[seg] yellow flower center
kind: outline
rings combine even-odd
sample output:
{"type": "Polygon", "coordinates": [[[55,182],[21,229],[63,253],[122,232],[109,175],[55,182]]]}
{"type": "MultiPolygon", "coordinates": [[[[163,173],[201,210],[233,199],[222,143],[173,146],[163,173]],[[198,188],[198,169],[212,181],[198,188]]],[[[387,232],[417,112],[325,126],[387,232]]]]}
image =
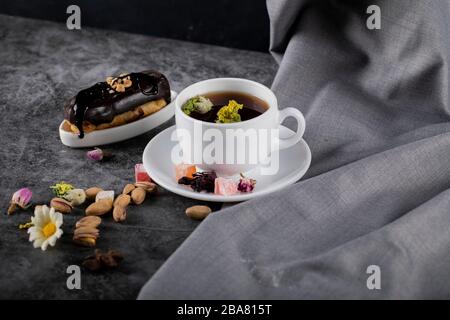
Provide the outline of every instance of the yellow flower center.
{"type": "Polygon", "coordinates": [[[56,232],[56,225],[52,222],[48,222],[50,223],[46,224],[42,230],[43,233],[46,238],[50,237],[52,235],[56,232]]]}

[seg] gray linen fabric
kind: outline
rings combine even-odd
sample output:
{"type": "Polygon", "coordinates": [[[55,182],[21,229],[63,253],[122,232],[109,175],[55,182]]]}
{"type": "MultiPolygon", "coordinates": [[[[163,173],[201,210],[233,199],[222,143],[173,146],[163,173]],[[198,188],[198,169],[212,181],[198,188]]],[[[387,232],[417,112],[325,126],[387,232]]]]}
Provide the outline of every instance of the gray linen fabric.
{"type": "Polygon", "coordinates": [[[307,176],[296,184],[272,195],[243,203],[215,213],[206,219],[149,281],[141,291],[139,298],[226,299],[265,298],[374,298],[378,299],[409,298],[450,298],[450,190],[450,126],[448,86],[449,62],[449,1],[423,1],[292,1],[268,0],[268,7],[271,20],[271,49],[280,66],[272,86],[282,106],[295,106],[304,112],[307,122],[305,138],[312,150],[313,162],[307,176]],[[366,7],[377,3],[381,8],[381,30],[367,30],[366,25],[366,7]],[[378,265],[381,271],[381,290],[369,290],[366,285],[368,265],[378,265]]]}

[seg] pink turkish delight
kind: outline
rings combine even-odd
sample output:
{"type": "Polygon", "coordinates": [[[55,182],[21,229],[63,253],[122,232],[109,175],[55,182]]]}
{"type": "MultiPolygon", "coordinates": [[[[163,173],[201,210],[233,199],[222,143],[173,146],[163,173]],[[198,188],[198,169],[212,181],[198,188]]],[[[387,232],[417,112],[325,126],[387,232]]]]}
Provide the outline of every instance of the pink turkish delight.
{"type": "Polygon", "coordinates": [[[146,171],[142,163],[135,165],[135,177],[136,183],[141,182],[152,182],[152,180],[146,171]]]}
{"type": "Polygon", "coordinates": [[[223,177],[219,177],[215,179],[215,184],[214,193],[218,195],[230,196],[235,194],[238,193],[237,183],[230,179],[222,178],[223,177]]]}
{"type": "Polygon", "coordinates": [[[184,177],[191,179],[193,178],[193,174],[197,172],[196,166],[188,164],[183,164],[183,163],[175,166],[175,171],[176,181],[177,181],[184,177]]]}

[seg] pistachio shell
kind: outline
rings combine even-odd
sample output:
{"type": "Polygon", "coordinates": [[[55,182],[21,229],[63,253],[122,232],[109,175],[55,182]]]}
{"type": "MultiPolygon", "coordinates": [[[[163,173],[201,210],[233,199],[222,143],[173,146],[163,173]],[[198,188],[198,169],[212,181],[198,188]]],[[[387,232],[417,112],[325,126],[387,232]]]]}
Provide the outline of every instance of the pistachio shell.
{"type": "Polygon", "coordinates": [[[97,216],[105,214],[111,211],[113,207],[113,203],[112,200],[108,199],[102,199],[93,203],[87,208],[86,209],[86,215],[92,215],[97,216]]]}
{"type": "Polygon", "coordinates": [[[128,195],[129,194],[136,188],[133,184],[127,184],[124,188],[122,194],[128,195]]]}
{"type": "Polygon", "coordinates": [[[146,192],[143,188],[137,187],[139,188],[134,189],[131,194],[131,197],[134,203],[138,205],[144,202],[146,196],[146,192]]]}
{"type": "Polygon", "coordinates": [[[52,198],[50,202],[50,207],[54,208],[56,210],[54,211],[60,212],[64,214],[68,214],[72,212],[73,207],[70,202],[61,198],[52,198]]]}
{"type": "Polygon", "coordinates": [[[127,215],[125,207],[117,206],[113,208],[113,217],[116,222],[121,222],[125,220],[127,215]]]}
{"type": "Polygon", "coordinates": [[[78,206],[84,203],[86,199],[86,194],[84,190],[82,189],[73,189],[69,191],[68,191],[65,196],[64,195],[65,200],[69,201],[72,205],[73,206],[78,206]]]}
{"type": "Polygon", "coordinates": [[[77,221],[76,225],[76,229],[77,228],[84,226],[89,226],[96,227],[101,224],[101,218],[97,216],[87,216],[77,221]]]}
{"type": "Polygon", "coordinates": [[[205,218],[212,212],[211,208],[210,208],[207,206],[199,205],[195,205],[197,206],[194,206],[187,208],[185,212],[187,216],[193,219],[197,220],[201,220],[205,218]]]}
{"type": "Polygon", "coordinates": [[[75,243],[83,246],[92,247],[96,245],[96,240],[95,238],[87,237],[82,237],[78,238],[74,237],[73,240],[75,243]]]}
{"type": "Polygon", "coordinates": [[[156,191],[156,184],[151,182],[145,181],[141,181],[143,182],[138,182],[134,184],[135,187],[139,187],[143,189],[148,193],[151,193],[156,191]]]}
{"type": "Polygon", "coordinates": [[[96,196],[99,192],[103,191],[104,190],[98,187],[93,187],[86,190],[85,189],[86,198],[91,201],[94,201],[96,196]]]}
{"type": "Polygon", "coordinates": [[[125,208],[126,207],[130,204],[131,199],[130,195],[126,194],[120,194],[116,199],[114,203],[114,207],[118,206],[121,207],[125,208]]]}

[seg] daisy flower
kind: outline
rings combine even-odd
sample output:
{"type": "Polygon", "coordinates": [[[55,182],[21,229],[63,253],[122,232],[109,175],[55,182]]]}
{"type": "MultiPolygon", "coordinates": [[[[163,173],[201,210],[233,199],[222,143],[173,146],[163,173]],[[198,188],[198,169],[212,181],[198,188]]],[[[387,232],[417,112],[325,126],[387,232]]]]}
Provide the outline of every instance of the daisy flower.
{"type": "Polygon", "coordinates": [[[55,211],[54,208],[50,208],[45,205],[40,206],[36,206],[35,210],[34,215],[31,219],[33,226],[28,229],[29,237],[29,241],[33,243],[34,249],[39,247],[44,251],[46,250],[48,245],[53,246],[55,245],[57,239],[60,238],[63,232],[60,228],[63,222],[63,215],[60,213],[55,211]]]}

